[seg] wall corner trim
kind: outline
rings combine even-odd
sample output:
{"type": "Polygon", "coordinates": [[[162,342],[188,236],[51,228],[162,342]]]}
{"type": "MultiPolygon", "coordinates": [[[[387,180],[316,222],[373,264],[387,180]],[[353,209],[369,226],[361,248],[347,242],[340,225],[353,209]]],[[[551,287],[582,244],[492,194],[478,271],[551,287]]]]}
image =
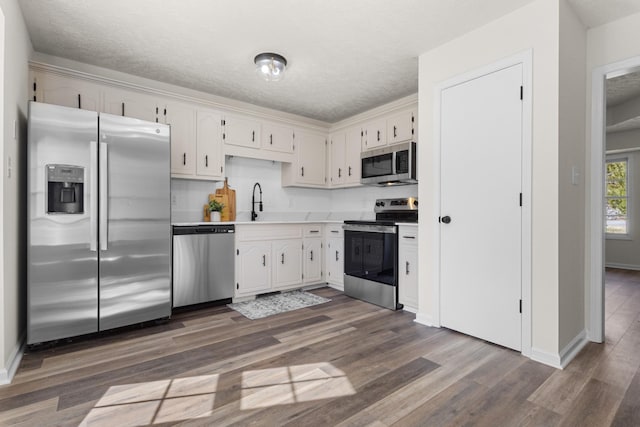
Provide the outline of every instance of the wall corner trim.
{"type": "Polygon", "coordinates": [[[18,345],[14,349],[10,355],[7,362],[8,362],[6,366],[0,368],[0,385],[5,385],[10,384],[19,366],[23,356],[25,347],[25,336],[24,334],[20,337],[18,345]]]}
{"type": "Polygon", "coordinates": [[[559,369],[562,369],[561,358],[559,354],[552,353],[532,347],[531,350],[530,359],[537,362],[559,369]]]}
{"type": "Polygon", "coordinates": [[[589,341],[587,338],[587,332],[583,329],[580,333],[575,336],[560,352],[560,359],[561,365],[563,369],[571,362],[584,347],[589,341]]]}

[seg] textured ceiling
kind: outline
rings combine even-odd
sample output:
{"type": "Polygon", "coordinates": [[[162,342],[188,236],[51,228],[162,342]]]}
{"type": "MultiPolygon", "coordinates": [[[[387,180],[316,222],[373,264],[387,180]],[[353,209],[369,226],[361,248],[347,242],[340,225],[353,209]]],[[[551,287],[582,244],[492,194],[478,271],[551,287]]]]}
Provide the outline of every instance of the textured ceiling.
{"type": "MultiPolygon", "coordinates": [[[[606,100],[607,108],[614,108],[630,101],[636,98],[640,97],[640,70],[612,78],[606,80],[606,100]]],[[[619,132],[637,129],[640,129],[640,111],[637,111],[638,116],[629,118],[620,122],[607,126],[607,132],[619,132]]]]}
{"type": "MultiPolygon", "coordinates": [[[[416,92],[418,88],[418,55],[520,7],[533,0],[163,0],[19,0],[36,51],[128,73],[258,105],[301,115],[331,123],[416,92]],[[283,54],[289,63],[285,79],[279,82],[263,82],[254,72],[253,57],[266,50],[283,54]]],[[[570,0],[586,25],[593,25],[622,16],[640,8],[640,0],[570,0]]]]}

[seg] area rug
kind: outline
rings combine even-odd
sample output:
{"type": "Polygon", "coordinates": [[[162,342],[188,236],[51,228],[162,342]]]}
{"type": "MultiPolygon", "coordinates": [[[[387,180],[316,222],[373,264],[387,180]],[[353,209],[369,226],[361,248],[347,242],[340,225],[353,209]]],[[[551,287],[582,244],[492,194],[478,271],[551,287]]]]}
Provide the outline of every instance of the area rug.
{"type": "Polygon", "coordinates": [[[325,303],[331,301],[330,299],[318,296],[302,290],[296,290],[267,296],[263,297],[259,297],[254,300],[237,303],[229,304],[227,306],[252,320],[258,319],[281,313],[325,303]]]}

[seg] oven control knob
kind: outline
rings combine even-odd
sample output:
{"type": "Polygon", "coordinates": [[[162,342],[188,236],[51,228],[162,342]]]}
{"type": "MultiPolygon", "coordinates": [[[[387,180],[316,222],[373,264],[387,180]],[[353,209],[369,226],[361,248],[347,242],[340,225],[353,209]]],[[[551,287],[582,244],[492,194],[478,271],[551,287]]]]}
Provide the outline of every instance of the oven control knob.
{"type": "Polygon", "coordinates": [[[385,202],[380,202],[380,206],[383,207],[385,206],[385,202]]]}

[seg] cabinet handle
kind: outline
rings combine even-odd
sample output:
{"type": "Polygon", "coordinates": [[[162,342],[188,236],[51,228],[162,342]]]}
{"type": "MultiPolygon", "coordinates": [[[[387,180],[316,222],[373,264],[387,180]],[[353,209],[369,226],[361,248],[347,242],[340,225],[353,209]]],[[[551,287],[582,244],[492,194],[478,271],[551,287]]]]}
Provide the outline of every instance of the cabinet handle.
{"type": "Polygon", "coordinates": [[[352,176],[352,168],[350,165],[348,168],[348,176],[352,176]]]}
{"type": "Polygon", "coordinates": [[[319,230],[310,230],[310,233],[319,233],[319,230]]]}
{"type": "Polygon", "coordinates": [[[402,235],[403,238],[408,239],[415,239],[415,236],[404,235],[403,237],[402,235]]]}
{"type": "Polygon", "coordinates": [[[338,171],[338,176],[340,179],[341,175],[341,168],[339,168],[338,171]]]}
{"type": "Polygon", "coordinates": [[[410,262],[406,261],[406,275],[409,275],[409,263],[410,262]]]}
{"type": "Polygon", "coordinates": [[[285,259],[285,255],[283,252],[281,255],[281,264],[284,264],[285,259]]]}
{"type": "Polygon", "coordinates": [[[78,94],[78,108],[80,109],[82,108],[81,103],[81,94],[78,94]]]}
{"type": "Polygon", "coordinates": [[[265,266],[266,266],[266,255],[263,254],[262,261],[262,265],[265,266]]]}
{"type": "Polygon", "coordinates": [[[393,137],[396,138],[397,136],[397,127],[395,126],[393,126],[393,137]]]}
{"type": "Polygon", "coordinates": [[[123,101],[121,106],[122,112],[122,116],[125,116],[125,104],[123,101]]]}
{"type": "Polygon", "coordinates": [[[378,130],[377,133],[377,141],[380,141],[380,130],[378,130]]]}
{"type": "Polygon", "coordinates": [[[301,167],[301,176],[304,177],[304,167],[301,167]]]}
{"type": "Polygon", "coordinates": [[[335,234],[339,233],[339,230],[331,230],[331,233],[335,233],[335,234]]]}
{"type": "Polygon", "coordinates": [[[222,174],[223,172],[223,168],[221,165],[220,170],[222,174]]]}
{"type": "Polygon", "coordinates": [[[205,167],[209,168],[208,167],[208,155],[205,155],[205,167]]]}
{"type": "Polygon", "coordinates": [[[310,253],[310,261],[313,261],[313,250],[311,250],[310,253]]]}
{"type": "Polygon", "coordinates": [[[187,166],[186,165],[186,153],[183,153],[183,165],[187,166]]]}
{"type": "Polygon", "coordinates": [[[255,142],[255,131],[252,131],[252,142],[255,142]]]}
{"type": "Polygon", "coordinates": [[[272,146],[273,142],[272,133],[271,135],[270,133],[270,143],[272,146]]]}
{"type": "Polygon", "coordinates": [[[339,252],[336,250],[335,260],[338,261],[339,261],[339,252]]]}

